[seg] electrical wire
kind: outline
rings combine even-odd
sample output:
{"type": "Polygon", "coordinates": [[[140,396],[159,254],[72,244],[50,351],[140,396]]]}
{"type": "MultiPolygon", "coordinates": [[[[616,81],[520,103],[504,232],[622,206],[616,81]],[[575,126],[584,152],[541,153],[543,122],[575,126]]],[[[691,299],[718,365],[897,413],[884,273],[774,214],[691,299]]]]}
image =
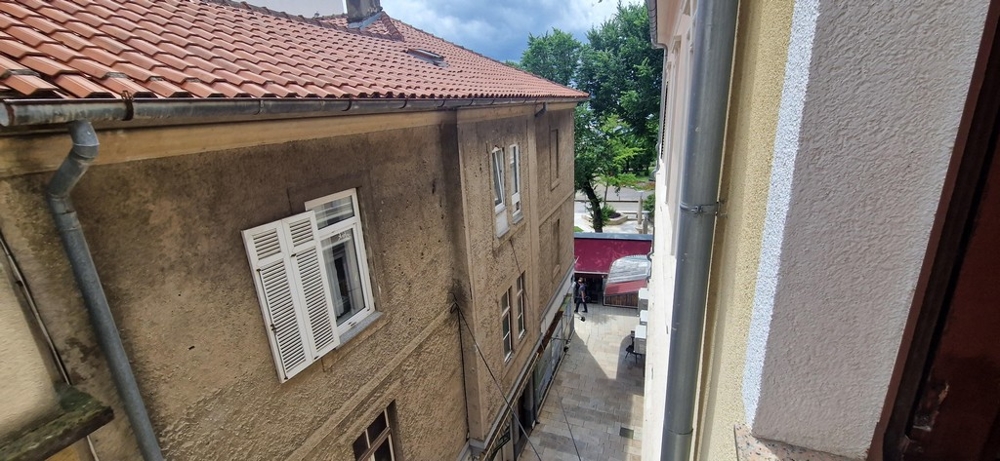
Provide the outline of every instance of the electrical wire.
{"type": "Polygon", "coordinates": [[[562,399],[559,393],[557,388],[553,385],[553,391],[557,394],[556,396],[560,406],[561,411],[564,417],[570,436],[572,442],[576,453],[579,461],[583,461],[581,456],[576,442],[575,437],[572,432],[571,426],[562,403],[562,399]]]}
{"type": "MultiPolygon", "coordinates": [[[[74,384],[67,367],[61,356],[39,311],[32,292],[9,247],[4,236],[0,233],[0,245],[12,274],[13,278],[20,290],[25,302],[31,313],[37,327],[42,336],[57,370],[65,383],[70,386],[74,384]]],[[[85,438],[91,457],[96,461],[100,461],[91,438],[88,434],[85,438]]]]}
{"type": "Polygon", "coordinates": [[[542,459],[530,437],[506,396],[500,383],[495,376],[480,348],[478,341],[464,316],[456,300],[454,303],[456,310],[459,314],[461,321],[465,326],[473,340],[477,352],[488,372],[492,380],[498,389],[505,404],[510,411],[514,420],[524,436],[535,455],[540,460],[542,459]]]}

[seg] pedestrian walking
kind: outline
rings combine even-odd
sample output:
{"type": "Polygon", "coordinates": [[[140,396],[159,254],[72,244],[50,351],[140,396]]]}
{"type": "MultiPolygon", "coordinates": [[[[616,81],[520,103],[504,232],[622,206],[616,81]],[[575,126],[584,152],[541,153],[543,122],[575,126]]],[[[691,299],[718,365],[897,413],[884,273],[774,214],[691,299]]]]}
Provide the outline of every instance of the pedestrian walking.
{"type": "Polygon", "coordinates": [[[584,313],[588,312],[588,308],[586,302],[586,286],[583,278],[579,278],[574,286],[574,294],[575,308],[574,312],[579,312],[580,307],[582,303],[584,313]]]}

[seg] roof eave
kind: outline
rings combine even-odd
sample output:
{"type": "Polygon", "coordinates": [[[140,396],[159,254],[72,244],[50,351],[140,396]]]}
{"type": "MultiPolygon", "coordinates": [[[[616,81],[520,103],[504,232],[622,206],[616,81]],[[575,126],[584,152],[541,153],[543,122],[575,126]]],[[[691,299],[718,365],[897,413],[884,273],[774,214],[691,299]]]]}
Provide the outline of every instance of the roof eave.
{"type": "Polygon", "coordinates": [[[215,118],[275,117],[291,115],[347,115],[442,110],[451,110],[456,108],[551,103],[580,103],[586,101],[588,97],[550,97],[513,98],[366,98],[342,99],[326,98],[304,99],[257,98],[225,99],[99,99],[74,100],[52,99],[14,99],[2,100],[3,109],[0,113],[0,125],[7,127],[61,124],[79,120],[103,122],[142,120],[173,120],[215,118]]]}

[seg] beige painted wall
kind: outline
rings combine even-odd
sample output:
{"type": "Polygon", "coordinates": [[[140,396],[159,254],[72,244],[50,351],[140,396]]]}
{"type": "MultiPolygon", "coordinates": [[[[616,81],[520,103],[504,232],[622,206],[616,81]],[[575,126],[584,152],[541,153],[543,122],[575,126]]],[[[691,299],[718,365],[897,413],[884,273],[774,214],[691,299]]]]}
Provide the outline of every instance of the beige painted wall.
{"type": "MultiPolygon", "coordinates": [[[[405,459],[456,459],[469,437],[486,434],[503,401],[478,359],[469,337],[460,342],[461,325],[451,306],[456,298],[474,329],[505,389],[509,389],[533,356],[541,315],[555,288],[552,261],[565,269],[572,263],[572,106],[550,106],[548,113],[535,117],[541,105],[423,114],[277,123],[292,134],[262,121],[191,129],[189,138],[181,128],[98,131],[104,155],[80,183],[73,196],[120,331],[164,452],[169,459],[341,460],[350,457],[351,443],[378,411],[395,401],[397,440],[405,459]],[[304,201],[357,186],[378,319],[372,326],[284,384],[279,384],[239,231],[304,211],[304,201]],[[524,219],[499,239],[495,238],[487,146],[519,143],[522,153],[524,219]],[[524,271],[527,279],[526,336],[517,340],[513,360],[503,365],[497,297],[524,271]],[[308,124],[308,140],[289,141],[308,124]],[[559,139],[551,163],[548,139],[559,139]],[[552,234],[554,220],[563,222],[561,235],[552,234]],[[559,165],[559,180],[553,180],[553,161],[559,165]]],[[[68,135],[55,134],[0,139],[0,225],[36,294],[37,303],[75,382],[125,415],[95,340],[43,198],[49,170],[69,148],[68,135]]],[[[92,435],[100,455],[108,459],[135,459],[139,455],[126,418],[121,417],[92,435]]]]}
{"type": "Polygon", "coordinates": [[[777,0],[762,0],[740,3],[737,40],[721,191],[721,199],[725,205],[717,227],[713,256],[704,347],[699,406],[701,423],[696,431],[696,460],[736,460],[733,426],[745,421],[741,392],[746,352],[746,339],[750,323],[769,183],[769,177],[791,25],[792,2],[777,0]]]}
{"type": "Polygon", "coordinates": [[[469,301],[461,304],[474,333],[474,338],[465,332],[467,385],[465,390],[469,400],[470,438],[488,443],[496,434],[498,419],[505,407],[504,397],[510,397],[520,377],[531,378],[529,367],[537,354],[536,346],[540,335],[539,320],[556,287],[551,261],[560,261],[563,270],[572,262],[572,110],[550,110],[539,117],[530,111],[498,120],[478,120],[460,113],[457,126],[462,178],[470,287],[469,301]],[[509,230],[497,237],[492,188],[491,151],[495,146],[507,149],[505,191],[509,198],[513,177],[509,162],[511,144],[517,144],[521,149],[523,219],[514,222],[511,204],[507,204],[509,230]],[[525,335],[517,335],[516,314],[512,299],[512,329],[514,333],[514,350],[510,361],[505,361],[502,340],[500,297],[514,285],[520,273],[525,273],[527,288],[525,312],[525,335]],[[553,223],[558,220],[563,223],[560,246],[554,244],[553,223]],[[556,150],[550,154],[550,134],[554,131],[559,139],[556,150]],[[474,347],[473,338],[486,359],[485,365],[474,347]],[[557,180],[551,160],[558,163],[559,176],[557,180]],[[503,394],[490,375],[491,371],[500,382],[503,394]],[[561,249],[559,256],[550,254],[557,248],[561,249]]]}
{"type": "Polygon", "coordinates": [[[58,410],[58,403],[53,386],[53,382],[32,332],[24,314],[13,284],[7,265],[4,261],[0,266],[0,394],[3,402],[0,406],[0,445],[5,440],[35,426],[54,416],[58,410]]]}
{"type": "MultiPolygon", "coordinates": [[[[380,409],[396,401],[400,445],[407,459],[454,459],[465,444],[467,430],[457,318],[450,311],[456,261],[465,254],[457,246],[452,212],[461,193],[452,178],[457,164],[445,160],[455,156],[455,125],[434,125],[390,131],[285,143],[92,167],[73,195],[114,314],[164,452],[169,459],[346,459],[353,440],[380,409]],[[240,231],[302,211],[305,200],[357,186],[379,319],[374,325],[283,385],[277,379],[240,231]]],[[[84,390],[113,405],[118,419],[93,434],[98,452],[105,459],[137,459],[136,446],[91,329],[44,202],[45,173],[0,180],[0,224],[37,298],[37,302],[76,383],[84,390]]],[[[129,132],[100,133],[104,149],[155,149],[155,145],[130,144],[129,132]]],[[[226,133],[239,137],[240,127],[232,125],[226,133]]]]}

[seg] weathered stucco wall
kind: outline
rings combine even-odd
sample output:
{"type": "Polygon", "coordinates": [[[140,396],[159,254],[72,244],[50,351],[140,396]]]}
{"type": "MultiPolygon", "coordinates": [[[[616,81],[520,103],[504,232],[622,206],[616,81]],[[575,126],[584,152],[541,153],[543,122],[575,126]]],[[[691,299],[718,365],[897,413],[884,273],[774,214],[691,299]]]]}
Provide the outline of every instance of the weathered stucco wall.
{"type": "Polygon", "coordinates": [[[698,428],[696,460],[736,459],[733,426],[745,421],[741,391],[745,356],[767,199],[768,182],[789,37],[793,4],[783,1],[765,0],[740,4],[728,125],[720,199],[725,205],[716,230],[709,295],[701,381],[700,420],[705,422],[698,428]]]}
{"type": "MultiPolygon", "coordinates": [[[[575,193],[574,182],[574,118],[572,110],[551,110],[535,118],[536,128],[537,162],[543,165],[549,165],[549,159],[558,162],[560,173],[559,180],[548,187],[540,187],[536,221],[539,241],[537,283],[539,290],[536,302],[538,307],[537,315],[541,315],[573,263],[573,198],[575,193]]],[[[539,183],[544,185],[549,173],[543,167],[539,169],[539,183]]]]}
{"type": "MultiPolygon", "coordinates": [[[[471,300],[463,309],[473,331],[474,338],[465,331],[467,383],[470,413],[470,437],[487,442],[497,418],[505,406],[503,395],[489,374],[491,370],[500,383],[504,393],[508,395],[536,354],[536,346],[540,335],[539,320],[555,289],[552,279],[552,253],[555,249],[552,222],[560,218],[563,223],[572,223],[572,110],[549,111],[537,119],[532,111],[510,115],[499,120],[484,120],[473,111],[458,117],[458,141],[461,160],[470,269],[471,300]],[[509,147],[517,143],[521,151],[523,220],[515,222],[508,202],[509,230],[497,237],[492,187],[491,152],[495,145],[507,149],[505,183],[508,198],[512,185],[509,147]],[[512,300],[513,357],[504,362],[500,299],[513,286],[522,272],[526,279],[525,334],[521,338],[517,333],[516,311],[512,300]],[[551,179],[552,161],[559,163],[560,177],[553,189],[551,179]],[[479,344],[489,370],[472,346],[473,340],[479,344]],[[549,153],[549,140],[558,137],[558,149],[549,153]]],[[[570,267],[572,226],[562,227],[560,259],[563,269],[570,267]]]]}
{"type": "Polygon", "coordinates": [[[856,458],[865,457],[879,417],[925,249],[968,88],[988,2],[935,1],[858,3],[827,0],[796,1],[789,56],[776,141],[759,273],[749,340],[744,394],[747,416],[755,436],[856,458]]]}
{"type": "Polygon", "coordinates": [[[22,431],[29,429],[55,415],[59,409],[57,399],[53,386],[53,381],[18,299],[6,262],[1,262],[0,267],[0,394],[3,402],[0,406],[0,443],[22,431]]]}
{"type": "MultiPolygon", "coordinates": [[[[453,459],[463,447],[467,430],[457,318],[450,311],[456,262],[463,254],[455,247],[453,197],[461,192],[445,158],[455,156],[455,126],[441,125],[93,167],[74,192],[74,199],[154,426],[168,459],[345,459],[353,440],[376,413],[395,400],[399,426],[399,443],[407,459],[453,459]],[[303,211],[304,201],[357,186],[377,309],[383,316],[364,332],[284,384],[277,379],[240,231],[303,211]]],[[[105,459],[137,459],[136,449],[43,200],[48,173],[0,180],[0,224],[37,298],[37,302],[75,381],[85,390],[116,407],[117,420],[93,434],[98,451],[105,459]]],[[[112,139],[127,144],[128,136],[119,132],[112,139]]]]}

